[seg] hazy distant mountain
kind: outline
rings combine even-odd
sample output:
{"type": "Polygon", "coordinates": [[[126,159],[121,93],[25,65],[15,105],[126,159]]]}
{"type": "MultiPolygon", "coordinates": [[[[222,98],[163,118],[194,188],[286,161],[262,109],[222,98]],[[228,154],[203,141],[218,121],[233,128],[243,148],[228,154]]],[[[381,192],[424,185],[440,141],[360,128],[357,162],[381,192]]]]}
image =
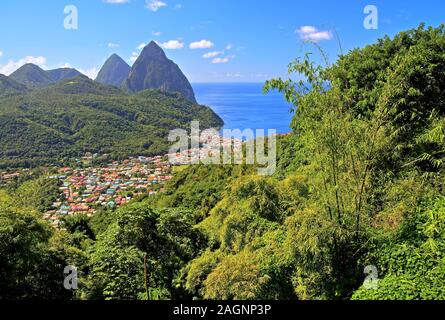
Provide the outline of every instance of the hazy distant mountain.
{"type": "Polygon", "coordinates": [[[32,88],[41,87],[46,86],[54,82],[48,73],[39,67],[33,64],[25,64],[9,76],[9,78],[27,86],[27,87],[32,88]]]}
{"type": "Polygon", "coordinates": [[[13,80],[8,77],[1,74],[0,75],[0,97],[5,96],[12,95],[25,92],[27,91],[27,87],[24,85],[13,80]]]}
{"type": "Polygon", "coordinates": [[[148,89],[159,89],[166,92],[177,92],[181,94],[190,101],[195,102],[196,101],[193,89],[188,80],[177,65],[172,61],[167,58],[164,51],[153,41],[145,47],[133,66],[128,77],[123,84],[123,89],[132,92],[136,92],[148,89]]]}
{"type": "Polygon", "coordinates": [[[46,72],[52,80],[52,81],[57,82],[62,80],[76,77],[82,75],[78,70],[71,68],[61,68],[57,69],[51,70],[46,71],[46,72]]]}
{"type": "Polygon", "coordinates": [[[53,83],[70,78],[76,77],[82,75],[80,72],[75,69],[69,68],[62,68],[51,70],[46,71],[36,65],[32,64],[25,64],[9,76],[9,78],[15,81],[24,85],[29,88],[33,89],[47,86],[53,83]]]}
{"type": "Polygon", "coordinates": [[[105,84],[120,87],[124,81],[128,76],[130,72],[131,68],[121,57],[114,53],[105,63],[101,69],[95,81],[105,84]]]}

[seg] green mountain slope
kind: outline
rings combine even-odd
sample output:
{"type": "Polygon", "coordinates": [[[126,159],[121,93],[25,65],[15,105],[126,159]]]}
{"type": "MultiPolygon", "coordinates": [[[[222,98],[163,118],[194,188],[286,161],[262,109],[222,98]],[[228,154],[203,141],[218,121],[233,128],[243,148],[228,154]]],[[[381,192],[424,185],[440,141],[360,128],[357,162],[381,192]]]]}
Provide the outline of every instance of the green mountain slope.
{"type": "Polygon", "coordinates": [[[103,84],[112,85],[118,87],[120,87],[125,80],[128,76],[130,72],[131,68],[123,59],[116,54],[113,54],[105,63],[101,69],[96,79],[96,81],[103,84]]]}
{"type": "Polygon", "coordinates": [[[5,96],[26,92],[27,90],[26,86],[11,79],[1,74],[0,75],[0,97],[5,96]]]}
{"type": "Polygon", "coordinates": [[[71,78],[76,77],[82,75],[78,70],[71,68],[60,68],[58,69],[50,70],[46,71],[47,75],[53,80],[51,81],[57,82],[62,80],[71,78]]]}
{"type": "Polygon", "coordinates": [[[145,47],[137,60],[134,64],[128,77],[123,84],[123,88],[130,92],[136,92],[148,89],[159,89],[168,92],[178,92],[191,101],[196,103],[196,101],[193,89],[188,80],[177,65],[172,61],[167,58],[164,52],[153,40],[150,44],[145,47]]]}
{"type": "Polygon", "coordinates": [[[51,70],[46,71],[37,66],[33,64],[25,64],[9,76],[10,79],[22,84],[31,89],[39,88],[44,87],[56,82],[75,77],[83,75],[75,69],[71,68],[62,68],[51,70]]]}
{"type": "Polygon", "coordinates": [[[47,163],[61,162],[81,156],[86,152],[127,156],[132,155],[151,155],[166,151],[168,144],[167,137],[169,130],[177,128],[188,128],[191,120],[200,120],[202,127],[220,127],[223,121],[209,108],[196,105],[177,94],[167,94],[157,91],[145,91],[135,95],[126,95],[116,88],[96,83],[84,77],[72,78],[48,87],[12,97],[0,98],[0,167],[15,166],[32,166],[47,163]]]}
{"type": "Polygon", "coordinates": [[[41,93],[46,92],[50,94],[55,92],[62,94],[90,94],[106,96],[107,95],[127,95],[121,89],[111,86],[102,84],[95,81],[90,80],[87,76],[81,75],[73,78],[65,79],[47,87],[41,89],[41,93]]]}
{"type": "Polygon", "coordinates": [[[33,64],[25,64],[9,76],[13,80],[23,84],[30,88],[36,88],[45,86],[50,84],[54,82],[52,78],[44,70],[37,66],[33,64]]]}

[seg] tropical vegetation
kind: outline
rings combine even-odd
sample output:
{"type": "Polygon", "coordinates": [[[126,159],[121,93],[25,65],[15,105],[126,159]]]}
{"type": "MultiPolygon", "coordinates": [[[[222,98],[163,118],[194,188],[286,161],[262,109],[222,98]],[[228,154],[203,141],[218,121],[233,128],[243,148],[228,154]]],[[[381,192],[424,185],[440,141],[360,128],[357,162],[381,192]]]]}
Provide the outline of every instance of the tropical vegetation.
{"type": "Polygon", "coordinates": [[[279,138],[277,171],[271,176],[259,176],[253,166],[214,166],[194,165],[179,170],[162,195],[138,200],[115,211],[104,211],[91,218],[77,217],[67,219],[62,230],[52,229],[41,220],[38,209],[46,205],[38,197],[47,198],[52,186],[40,181],[35,182],[47,191],[23,201],[27,186],[0,193],[0,298],[61,297],[76,299],[354,299],[445,299],[445,27],[431,28],[421,27],[382,39],[377,43],[341,56],[335,64],[316,65],[310,54],[289,64],[289,79],[272,79],[265,84],[265,91],[279,90],[295,108],[291,134],[279,138]],[[60,284],[60,270],[68,263],[78,267],[80,282],[78,291],[64,291],[60,284]],[[294,74],[304,75],[305,81],[294,81],[294,74]]]}

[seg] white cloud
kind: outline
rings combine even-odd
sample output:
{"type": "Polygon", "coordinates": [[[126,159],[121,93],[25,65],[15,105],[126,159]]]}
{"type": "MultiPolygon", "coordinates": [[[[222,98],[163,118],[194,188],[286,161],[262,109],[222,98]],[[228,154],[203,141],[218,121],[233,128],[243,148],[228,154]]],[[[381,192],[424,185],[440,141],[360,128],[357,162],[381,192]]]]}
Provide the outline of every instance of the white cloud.
{"type": "Polygon", "coordinates": [[[182,49],[184,47],[184,43],[180,41],[176,40],[172,40],[159,44],[162,48],[167,49],[173,49],[171,50],[178,49],[182,49]]]}
{"type": "Polygon", "coordinates": [[[103,0],[104,3],[115,4],[121,4],[128,3],[131,1],[129,0],[103,0]]]}
{"type": "Polygon", "coordinates": [[[0,57],[4,56],[3,55],[3,52],[1,50],[0,52],[0,57]]]}
{"type": "Polygon", "coordinates": [[[156,12],[161,8],[166,6],[168,5],[164,2],[159,0],[146,0],[146,8],[154,12],[156,12]]]}
{"type": "Polygon", "coordinates": [[[232,49],[233,47],[233,45],[232,44],[228,44],[226,47],[227,52],[228,51],[232,49]]]}
{"type": "Polygon", "coordinates": [[[132,54],[130,58],[129,59],[130,63],[132,63],[132,64],[136,61],[139,56],[140,55],[136,52],[132,52],[132,54]]]}
{"type": "Polygon", "coordinates": [[[71,68],[71,64],[69,63],[60,63],[59,66],[59,68],[71,68]]]}
{"type": "Polygon", "coordinates": [[[302,26],[302,28],[301,26],[299,30],[298,28],[298,32],[305,34],[317,33],[317,29],[315,27],[311,26],[302,26]]]}
{"type": "Polygon", "coordinates": [[[189,45],[190,49],[206,49],[210,48],[214,46],[214,43],[208,40],[200,40],[202,41],[193,42],[189,45]]]}
{"type": "Polygon", "coordinates": [[[328,40],[332,39],[332,35],[333,36],[331,31],[321,31],[316,28],[317,27],[311,26],[303,26],[298,29],[295,32],[299,34],[301,39],[305,41],[316,42],[318,42],[324,40],[328,40]]]}
{"type": "Polygon", "coordinates": [[[108,43],[108,47],[111,48],[118,48],[121,46],[119,44],[113,43],[109,42],[111,43],[108,43]]]}
{"type": "Polygon", "coordinates": [[[156,36],[160,36],[161,34],[161,32],[154,32],[153,30],[152,35],[156,36]]]}
{"type": "Polygon", "coordinates": [[[44,68],[47,61],[45,57],[41,56],[37,57],[31,56],[25,56],[27,57],[21,59],[17,61],[9,60],[9,62],[8,63],[4,65],[0,65],[0,74],[3,74],[8,76],[22,66],[28,63],[31,63],[36,65],[42,68],[44,68]]]}
{"type": "Polygon", "coordinates": [[[182,9],[183,7],[183,5],[181,4],[176,4],[174,8],[176,10],[182,9]]]}
{"type": "Polygon", "coordinates": [[[213,61],[210,61],[214,64],[225,63],[229,62],[230,60],[235,59],[236,56],[234,55],[229,55],[231,56],[221,57],[217,57],[211,60],[213,61]]]}
{"type": "Polygon", "coordinates": [[[229,60],[229,58],[214,58],[212,61],[212,63],[216,64],[221,63],[227,63],[229,60]]]}
{"type": "Polygon", "coordinates": [[[213,51],[215,52],[210,52],[203,55],[202,57],[206,59],[208,58],[212,58],[222,54],[225,52],[219,51],[213,51]]]}
{"type": "Polygon", "coordinates": [[[146,43],[142,43],[135,49],[142,50],[147,44],[146,43]]]}
{"type": "Polygon", "coordinates": [[[86,69],[79,69],[77,70],[91,79],[93,80],[96,79],[97,76],[99,72],[99,69],[96,67],[92,67],[94,68],[86,69]]]}

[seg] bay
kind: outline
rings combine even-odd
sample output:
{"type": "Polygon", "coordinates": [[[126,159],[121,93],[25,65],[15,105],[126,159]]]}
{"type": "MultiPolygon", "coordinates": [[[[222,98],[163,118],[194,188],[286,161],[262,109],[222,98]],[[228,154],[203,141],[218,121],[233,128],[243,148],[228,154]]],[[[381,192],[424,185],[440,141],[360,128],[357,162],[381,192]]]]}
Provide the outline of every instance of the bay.
{"type": "Polygon", "coordinates": [[[246,129],[264,129],[267,136],[269,129],[275,129],[278,134],[285,134],[291,132],[290,125],[293,115],[290,111],[291,107],[279,92],[273,92],[266,94],[262,93],[263,83],[195,83],[193,86],[198,103],[211,107],[225,122],[223,129],[239,129],[242,131],[246,129]]]}

